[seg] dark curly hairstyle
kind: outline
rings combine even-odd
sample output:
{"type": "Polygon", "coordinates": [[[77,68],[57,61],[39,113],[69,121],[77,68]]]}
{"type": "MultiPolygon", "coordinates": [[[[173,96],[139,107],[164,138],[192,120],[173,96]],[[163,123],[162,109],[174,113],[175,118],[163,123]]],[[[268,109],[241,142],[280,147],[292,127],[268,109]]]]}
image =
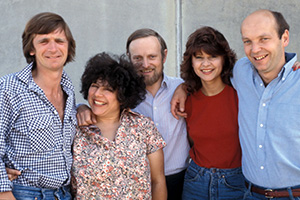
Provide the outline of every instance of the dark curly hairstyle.
{"type": "Polygon", "coordinates": [[[104,83],[113,89],[113,91],[117,91],[117,98],[121,106],[121,111],[126,108],[134,108],[145,99],[146,90],[146,86],[142,77],[138,75],[136,69],[132,63],[127,60],[125,55],[119,56],[102,52],[89,59],[85,67],[85,70],[81,78],[81,92],[84,98],[87,99],[89,89],[92,83],[95,83],[99,80],[104,83]]]}
{"type": "Polygon", "coordinates": [[[210,27],[206,26],[196,30],[190,35],[186,44],[186,51],[184,52],[183,59],[181,66],[181,78],[184,80],[187,87],[187,91],[190,93],[194,93],[194,92],[199,90],[202,86],[201,80],[196,74],[192,66],[192,56],[196,54],[197,52],[202,51],[208,54],[216,56],[223,56],[224,60],[223,68],[221,74],[222,81],[226,84],[231,85],[230,78],[232,75],[232,70],[235,63],[237,59],[234,51],[230,47],[228,43],[223,34],[216,30],[210,27]]]}

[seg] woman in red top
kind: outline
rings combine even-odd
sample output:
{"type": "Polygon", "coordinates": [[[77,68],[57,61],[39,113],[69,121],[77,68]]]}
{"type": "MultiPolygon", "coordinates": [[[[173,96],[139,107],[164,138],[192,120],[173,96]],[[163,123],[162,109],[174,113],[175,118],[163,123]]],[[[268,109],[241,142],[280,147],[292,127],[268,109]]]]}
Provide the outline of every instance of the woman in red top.
{"type": "Polygon", "coordinates": [[[192,160],[186,172],[184,183],[183,195],[183,199],[220,199],[224,200],[243,199],[243,195],[245,190],[244,179],[241,169],[241,151],[238,134],[238,101],[236,91],[231,87],[230,78],[232,74],[232,69],[236,60],[236,55],[230,48],[228,43],[223,35],[216,30],[210,27],[204,27],[197,30],[189,36],[186,46],[183,63],[181,65],[181,76],[184,80],[189,95],[186,102],[187,122],[188,135],[191,143],[190,156],[192,160]]]}

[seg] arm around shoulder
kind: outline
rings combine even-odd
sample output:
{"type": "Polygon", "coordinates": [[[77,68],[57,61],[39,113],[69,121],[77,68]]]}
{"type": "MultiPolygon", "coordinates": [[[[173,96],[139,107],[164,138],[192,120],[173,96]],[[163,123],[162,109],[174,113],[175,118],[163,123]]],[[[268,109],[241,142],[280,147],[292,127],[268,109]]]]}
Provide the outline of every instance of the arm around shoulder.
{"type": "Polygon", "coordinates": [[[179,85],[174,92],[173,96],[170,103],[171,105],[171,112],[173,116],[177,119],[179,119],[179,117],[177,116],[185,117],[186,119],[187,115],[184,111],[185,111],[185,104],[187,97],[186,85],[183,83],[179,85]]]}
{"type": "Polygon", "coordinates": [[[77,105],[77,113],[76,115],[79,127],[80,126],[84,126],[92,124],[97,123],[96,116],[92,113],[91,109],[86,105],[84,104],[81,104],[77,105]]]}

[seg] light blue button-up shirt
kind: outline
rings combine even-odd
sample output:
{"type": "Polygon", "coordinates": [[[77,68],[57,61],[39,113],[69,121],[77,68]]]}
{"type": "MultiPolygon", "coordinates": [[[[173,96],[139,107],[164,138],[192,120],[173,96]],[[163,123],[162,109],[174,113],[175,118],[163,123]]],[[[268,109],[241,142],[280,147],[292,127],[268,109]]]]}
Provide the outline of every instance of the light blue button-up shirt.
{"type": "Polygon", "coordinates": [[[292,67],[297,58],[296,54],[286,53],[286,63],[278,75],[278,77],[273,80],[265,87],[264,83],[255,68],[247,58],[243,58],[238,61],[234,68],[232,82],[234,87],[237,91],[239,99],[239,124],[240,140],[243,154],[242,159],[242,166],[245,177],[251,182],[259,186],[270,188],[281,188],[291,186],[300,185],[300,84],[300,70],[293,71],[292,67]]]}
{"type": "Polygon", "coordinates": [[[171,77],[164,75],[164,77],[160,88],[154,98],[150,92],[147,92],[145,100],[141,103],[133,110],[151,118],[154,122],[156,126],[166,142],[167,146],[163,149],[164,153],[164,159],[165,175],[170,175],[178,173],[187,168],[188,164],[189,152],[190,147],[188,142],[187,135],[185,119],[181,118],[178,120],[171,115],[170,102],[174,92],[178,85],[182,83],[182,79],[171,77]]]}

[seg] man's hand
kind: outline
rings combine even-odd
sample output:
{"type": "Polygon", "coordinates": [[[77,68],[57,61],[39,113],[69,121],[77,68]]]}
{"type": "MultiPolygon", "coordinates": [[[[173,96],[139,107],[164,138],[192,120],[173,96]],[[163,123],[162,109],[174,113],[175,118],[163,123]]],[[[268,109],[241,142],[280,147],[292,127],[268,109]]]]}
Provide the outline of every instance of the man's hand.
{"type": "Polygon", "coordinates": [[[97,123],[96,117],[92,112],[90,108],[86,105],[83,104],[81,105],[77,108],[77,113],[76,115],[79,127],[80,126],[86,126],[88,125],[97,123]]]}
{"type": "Polygon", "coordinates": [[[186,118],[187,117],[187,113],[183,112],[185,111],[185,102],[187,98],[187,92],[186,92],[184,84],[180,84],[176,89],[174,92],[172,99],[170,103],[171,103],[171,112],[174,117],[178,120],[179,119],[178,115],[179,116],[186,118]]]}
{"type": "Polygon", "coordinates": [[[295,71],[299,69],[300,67],[300,62],[296,61],[293,66],[292,69],[293,67],[293,71],[295,71]]]}
{"type": "Polygon", "coordinates": [[[6,168],[6,170],[9,180],[12,181],[18,178],[19,175],[21,175],[21,172],[17,170],[8,168],[6,168]]]}

